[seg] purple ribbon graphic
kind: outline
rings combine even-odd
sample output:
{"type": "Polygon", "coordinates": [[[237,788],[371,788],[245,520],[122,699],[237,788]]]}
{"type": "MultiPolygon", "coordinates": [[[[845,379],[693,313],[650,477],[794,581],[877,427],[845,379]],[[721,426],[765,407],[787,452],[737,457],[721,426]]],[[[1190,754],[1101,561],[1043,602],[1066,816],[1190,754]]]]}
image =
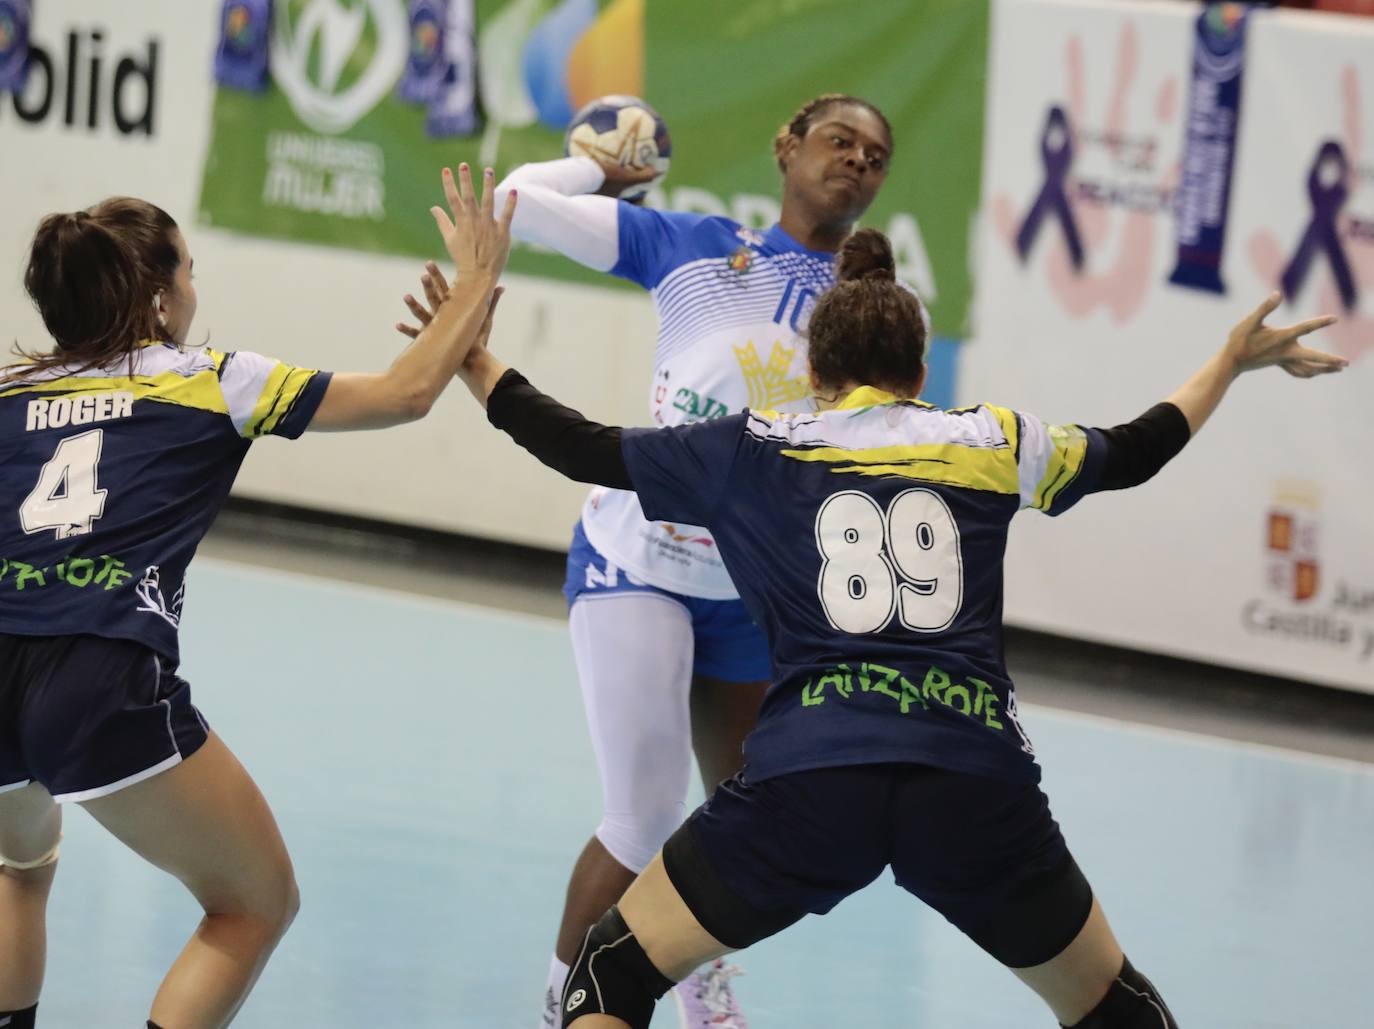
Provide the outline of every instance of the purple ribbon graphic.
{"type": "Polygon", "coordinates": [[[1358,290],[1339,238],[1336,219],[1347,199],[1349,164],[1340,142],[1329,140],[1322,145],[1309,173],[1308,190],[1312,206],[1312,218],[1294,255],[1281,279],[1285,295],[1291,298],[1296,296],[1306,279],[1314,256],[1319,249],[1326,251],[1346,312],[1353,310],[1358,298],[1358,290]]]}
{"type": "Polygon", "coordinates": [[[1033,206],[1027,215],[1017,236],[1017,249],[1023,263],[1026,259],[1047,213],[1053,212],[1061,224],[1075,270],[1081,270],[1084,260],[1083,248],[1067,193],[1067,177],[1073,161],[1073,143],[1067,115],[1061,107],[1056,106],[1050,109],[1041,141],[1041,152],[1045,173],[1045,183],[1033,206]]]}

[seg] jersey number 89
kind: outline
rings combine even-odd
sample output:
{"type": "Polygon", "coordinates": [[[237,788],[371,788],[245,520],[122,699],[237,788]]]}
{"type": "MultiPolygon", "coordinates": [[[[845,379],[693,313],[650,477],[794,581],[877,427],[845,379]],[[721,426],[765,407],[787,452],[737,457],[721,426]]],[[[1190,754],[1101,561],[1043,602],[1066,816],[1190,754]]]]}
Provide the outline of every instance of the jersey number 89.
{"type": "Polygon", "coordinates": [[[864,493],[849,490],[834,494],[821,503],[814,532],[823,561],[818,582],[818,595],[829,622],[835,629],[854,634],[874,633],[886,628],[895,611],[903,627],[928,634],[950,627],[962,606],[963,570],[958,527],[945,500],[930,489],[915,488],[896,495],[885,514],[876,500],[864,493]]]}

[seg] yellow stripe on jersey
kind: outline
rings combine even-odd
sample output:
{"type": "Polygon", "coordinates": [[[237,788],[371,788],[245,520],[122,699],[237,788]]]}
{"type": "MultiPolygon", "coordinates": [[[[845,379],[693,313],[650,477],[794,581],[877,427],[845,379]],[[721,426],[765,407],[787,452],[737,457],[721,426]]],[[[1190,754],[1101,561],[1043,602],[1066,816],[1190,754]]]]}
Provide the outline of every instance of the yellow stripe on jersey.
{"type": "MultiPolygon", "coordinates": [[[[935,406],[919,400],[899,398],[894,394],[873,386],[860,386],[844,397],[836,406],[835,410],[861,410],[881,405],[902,402],[925,408],[933,408],[935,406]]],[[[772,412],[761,412],[768,416],[772,412]]]]}
{"type": "Polygon", "coordinates": [[[833,463],[838,466],[831,471],[838,474],[850,473],[871,476],[896,476],[1008,495],[1018,495],[1020,491],[1017,463],[1011,448],[972,447],[953,443],[897,445],[867,449],[846,449],[834,447],[781,451],[783,456],[800,461],[833,463]]]}
{"type": "MultiPolygon", "coordinates": [[[[248,438],[255,438],[268,434],[290,407],[290,401],[284,398],[293,372],[300,371],[284,364],[277,364],[268,374],[243,431],[243,435],[248,438]]],[[[292,401],[303,386],[303,382],[289,394],[292,401]]],[[[308,372],[303,381],[309,382],[308,372]]]]}
{"type": "Polygon", "coordinates": [[[1077,425],[1047,425],[1046,429],[1049,435],[1053,449],[1044,475],[1037,486],[1032,507],[1042,511],[1049,511],[1057,497],[1078,476],[1086,459],[1088,442],[1086,434],[1077,425]]]}
{"type": "Polygon", "coordinates": [[[141,399],[227,415],[228,411],[214,369],[207,369],[189,376],[176,371],[168,371],[149,376],[107,376],[91,377],[75,376],[28,383],[0,392],[0,397],[31,393],[67,395],[109,392],[132,392],[136,401],[141,399]]]}
{"type": "Polygon", "coordinates": [[[262,435],[274,432],[283,418],[287,415],[296,401],[317,373],[316,370],[286,366],[287,373],[278,392],[276,401],[270,410],[258,434],[262,435]]]}

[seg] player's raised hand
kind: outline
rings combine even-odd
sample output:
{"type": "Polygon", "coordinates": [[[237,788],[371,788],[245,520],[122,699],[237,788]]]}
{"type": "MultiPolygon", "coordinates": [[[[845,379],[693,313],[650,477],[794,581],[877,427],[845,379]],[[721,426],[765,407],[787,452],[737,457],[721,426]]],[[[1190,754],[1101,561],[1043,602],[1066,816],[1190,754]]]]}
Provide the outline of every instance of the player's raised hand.
{"type": "Polygon", "coordinates": [[[476,274],[498,277],[505,267],[510,247],[510,227],[517,201],[515,189],[509,191],[499,219],[494,216],[494,174],[491,168],[484,169],[482,196],[478,198],[472,182],[469,165],[462,163],[456,180],[450,168],[443,169],[442,180],[449,211],[435,205],[431,211],[444,242],[445,247],[456,266],[460,278],[476,274]]]}
{"type": "Polygon", "coordinates": [[[596,194],[617,198],[627,189],[653,181],[659,173],[651,166],[638,166],[622,163],[612,155],[601,153],[591,154],[587,154],[601,166],[605,174],[605,180],[596,194]]]}
{"type": "Polygon", "coordinates": [[[1266,326],[1263,321],[1282,303],[1282,295],[1275,291],[1232,329],[1228,339],[1227,348],[1239,373],[1277,365],[1295,377],[1306,378],[1342,371],[1349,363],[1345,358],[1304,346],[1299,342],[1302,337],[1332,324],[1337,320],[1335,316],[1325,315],[1280,328],[1266,326]]]}
{"type": "Polygon", "coordinates": [[[421,303],[411,294],[405,294],[402,300],[420,324],[414,325],[404,322],[398,322],[395,327],[402,334],[412,339],[417,338],[419,334],[432,320],[434,314],[449,293],[449,283],[435,262],[430,261],[425,263],[425,271],[421,278],[421,283],[426,303],[421,303]]]}

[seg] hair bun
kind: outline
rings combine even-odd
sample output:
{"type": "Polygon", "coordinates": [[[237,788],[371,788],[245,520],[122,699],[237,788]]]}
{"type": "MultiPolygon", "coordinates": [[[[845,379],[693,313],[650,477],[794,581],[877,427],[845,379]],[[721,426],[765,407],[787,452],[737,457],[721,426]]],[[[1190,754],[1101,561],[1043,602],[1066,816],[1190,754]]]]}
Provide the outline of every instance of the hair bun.
{"type": "Polygon", "coordinates": [[[891,243],[883,233],[875,229],[865,228],[857,231],[846,240],[840,252],[838,262],[837,276],[840,282],[869,279],[896,281],[895,264],[891,243]]]}

